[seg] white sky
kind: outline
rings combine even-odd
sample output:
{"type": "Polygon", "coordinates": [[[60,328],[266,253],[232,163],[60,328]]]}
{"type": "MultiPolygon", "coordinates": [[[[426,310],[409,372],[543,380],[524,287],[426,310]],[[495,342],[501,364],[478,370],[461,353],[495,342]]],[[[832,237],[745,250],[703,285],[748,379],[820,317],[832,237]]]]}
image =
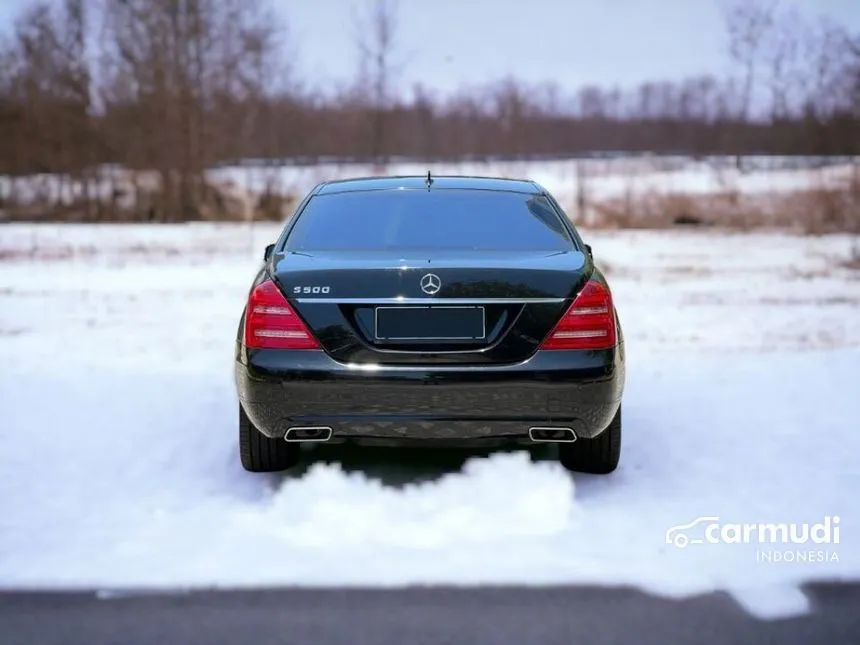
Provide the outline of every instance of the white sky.
{"type": "MultiPolygon", "coordinates": [[[[553,80],[567,90],[587,83],[629,85],[657,78],[672,78],[724,70],[728,54],[719,0],[430,0],[400,0],[399,53],[406,61],[400,87],[407,88],[419,80],[434,88],[449,90],[463,84],[478,84],[509,74],[534,82],[553,80]]],[[[300,56],[299,67],[307,77],[349,79],[356,65],[352,7],[366,6],[366,0],[296,0],[282,3],[291,21],[292,40],[300,56]]],[[[860,0],[799,0],[794,3],[805,16],[824,14],[860,33],[860,0]]]]}

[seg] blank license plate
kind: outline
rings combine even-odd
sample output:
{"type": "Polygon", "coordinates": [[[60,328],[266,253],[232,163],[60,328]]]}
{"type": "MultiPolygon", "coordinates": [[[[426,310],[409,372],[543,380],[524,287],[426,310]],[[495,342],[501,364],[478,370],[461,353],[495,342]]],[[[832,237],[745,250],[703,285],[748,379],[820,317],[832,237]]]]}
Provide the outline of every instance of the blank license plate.
{"type": "Polygon", "coordinates": [[[375,314],[375,335],[377,340],[477,340],[484,339],[486,335],[485,322],[485,309],[481,306],[430,306],[428,307],[377,307],[375,314]]]}

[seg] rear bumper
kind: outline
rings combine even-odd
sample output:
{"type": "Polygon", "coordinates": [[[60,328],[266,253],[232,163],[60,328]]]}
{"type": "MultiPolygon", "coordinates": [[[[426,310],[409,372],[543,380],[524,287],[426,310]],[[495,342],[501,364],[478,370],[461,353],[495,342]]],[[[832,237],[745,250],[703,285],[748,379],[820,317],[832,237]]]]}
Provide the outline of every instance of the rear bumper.
{"type": "Polygon", "coordinates": [[[293,426],[331,426],[333,441],[354,439],[431,440],[526,439],[529,426],[568,426],[580,437],[591,438],[601,433],[610,423],[620,404],[625,378],[623,343],[613,349],[602,351],[541,351],[522,363],[499,366],[428,366],[416,367],[351,365],[338,362],[322,351],[249,350],[237,347],[236,382],[239,400],[254,425],[269,437],[281,437],[293,426]]]}

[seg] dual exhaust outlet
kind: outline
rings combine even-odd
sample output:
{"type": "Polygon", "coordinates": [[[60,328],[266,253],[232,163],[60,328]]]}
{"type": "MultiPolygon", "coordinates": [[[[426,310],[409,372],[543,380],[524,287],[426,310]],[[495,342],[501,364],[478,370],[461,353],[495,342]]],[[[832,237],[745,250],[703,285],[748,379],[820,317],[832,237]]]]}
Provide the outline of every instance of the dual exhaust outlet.
{"type": "MultiPolygon", "coordinates": [[[[529,440],[539,443],[568,443],[576,441],[576,435],[572,428],[566,427],[532,427],[528,429],[529,440]]],[[[285,434],[285,442],[328,442],[332,436],[332,428],[325,426],[290,427],[285,434]]]]}
{"type": "Polygon", "coordinates": [[[531,427],[528,432],[531,441],[541,443],[570,443],[576,441],[576,435],[572,428],[566,427],[531,427]]]}
{"type": "Polygon", "coordinates": [[[324,426],[307,426],[305,427],[292,427],[287,430],[284,439],[288,442],[326,442],[332,437],[332,428],[324,426]]]}

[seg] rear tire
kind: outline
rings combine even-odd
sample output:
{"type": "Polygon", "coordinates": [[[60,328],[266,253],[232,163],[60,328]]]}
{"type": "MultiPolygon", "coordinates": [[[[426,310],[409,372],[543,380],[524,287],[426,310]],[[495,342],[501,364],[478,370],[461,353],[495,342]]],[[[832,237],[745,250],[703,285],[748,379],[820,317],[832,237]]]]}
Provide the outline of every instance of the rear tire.
{"type": "Polygon", "coordinates": [[[287,470],[298,464],[300,455],[300,444],[286,442],[284,439],[270,438],[259,431],[248,418],[240,404],[239,409],[239,442],[241,462],[244,469],[250,472],[277,472],[287,470]]]}
{"type": "Polygon", "coordinates": [[[592,439],[578,439],[572,443],[565,443],[559,444],[559,453],[560,461],[565,468],[574,472],[593,474],[607,474],[613,472],[617,467],[620,458],[621,438],[621,407],[618,411],[608,427],[599,435],[592,439]]]}

